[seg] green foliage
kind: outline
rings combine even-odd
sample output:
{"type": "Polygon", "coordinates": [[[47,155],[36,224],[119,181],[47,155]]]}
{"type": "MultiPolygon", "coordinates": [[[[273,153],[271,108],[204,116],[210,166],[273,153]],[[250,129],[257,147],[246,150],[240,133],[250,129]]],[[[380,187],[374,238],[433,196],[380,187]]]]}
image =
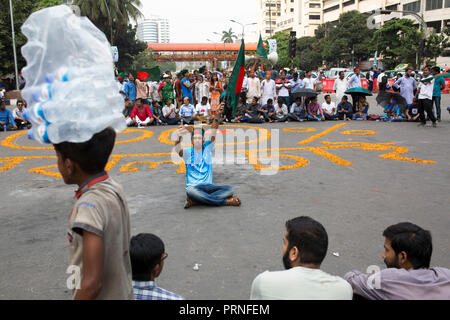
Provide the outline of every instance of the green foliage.
{"type": "Polygon", "coordinates": [[[237,37],[234,33],[231,28],[227,31],[222,31],[222,38],[221,40],[225,43],[233,43],[236,38],[237,40],[237,37]]]}
{"type": "Polygon", "coordinates": [[[298,39],[296,44],[298,59],[298,68],[305,70],[313,70],[317,68],[322,65],[322,59],[321,55],[320,48],[317,44],[317,39],[314,37],[302,37],[298,39]]]}
{"type": "Polygon", "coordinates": [[[38,0],[34,7],[33,11],[37,11],[48,7],[55,6],[63,4],[64,3],[60,0],[40,0],[39,2],[38,0]]]}
{"type": "Polygon", "coordinates": [[[151,50],[146,50],[148,51],[143,51],[138,54],[135,58],[133,66],[133,69],[137,70],[139,69],[148,68],[152,68],[157,66],[160,68],[161,72],[170,71],[176,72],[176,63],[174,62],[158,62],[152,59],[151,56],[151,50]]]}
{"type": "Polygon", "coordinates": [[[423,37],[423,33],[416,28],[415,21],[408,19],[393,19],[388,21],[378,30],[375,33],[372,40],[372,44],[378,44],[378,52],[384,56],[383,60],[386,69],[391,69],[402,63],[405,63],[416,66],[416,53],[420,51],[420,42],[423,37]]]}
{"type": "Polygon", "coordinates": [[[347,63],[352,60],[352,50],[355,50],[353,55],[355,62],[366,60],[374,53],[374,46],[371,42],[374,31],[367,28],[367,20],[368,16],[355,10],[344,13],[340,15],[337,25],[334,27],[330,24],[326,24],[317,30],[317,35],[320,45],[322,58],[330,65],[334,64],[339,60],[347,63]]]}
{"type": "Polygon", "coordinates": [[[136,40],[136,28],[133,28],[131,24],[126,29],[122,29],[116,30],[116,39],[115,44],[118,48],[119,52],[119,60],[117,64],[118,71],[119,70],[128,72],[131,68],[132,70],[134,60],[137,55],[142,52],[146,50],[147,45],[143,42],[136,40]]]}
{"type": "MultiPolygon", "coordinates": [[[[27,41],[26,37],[21,32],[21,27],[31,13],[33,12],[47,7],[61,4],[62,2],[58,0],[42,0],[38,1],[28,0],[15,0],[12,2],[13,8],[16,49],[18,61],[18,66],[19,72],[27,63],[20,53],[20,49],[27,41]]],[[[14,61],[12,41],[11,18],[10,19],[9,0],[0,0],[0,6],[3,10],[0,10],[0,74],[14,73],[14,61]]]]}
{"type": "Polygon", "coordinates": [[[443,33],[438,34],[434,32],[430,35],[429,40],[429,48],[427,57],[434,59],[435,59],[436,62],[437,57],[438,57],[445,54],[446,48],[450,48],[450,28],[448,27],[441,32],[443,33]]]}
{"type": "MultiPolygon", "coordinates": [[[[274,34],[272,38],[276,40],[277,42],[277,51],[279,58],[278,62],[276,66],[276,67],[280,67],[282,68],[291,66],[291,60],[289,57],[289,33],[285,32],[278,32],[274,34]]],[[[294,65],[298,65],[298,57],[294,57],[294,65]]]]}

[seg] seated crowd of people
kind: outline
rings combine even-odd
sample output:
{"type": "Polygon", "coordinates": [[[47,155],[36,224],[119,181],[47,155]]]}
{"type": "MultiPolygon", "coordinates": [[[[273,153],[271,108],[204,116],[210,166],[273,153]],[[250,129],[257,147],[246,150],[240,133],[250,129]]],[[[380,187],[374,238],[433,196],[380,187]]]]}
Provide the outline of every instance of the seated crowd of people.
{"type": "Polygon", "coordinates": [[[16,107],[12,112],[8,109],[6,107],[5,101],[2,99],[0,99],[0,131],[12,131],[19,130],[27,128],[27,129],[31,128],[31,123],[27,121],[24,117],[24,111],[26,108],[26,103],[21,100],[17,100],[16,107]]]}
{"type": "MultiPolygon", "coordinates": [[[[422,299],[429,300],[450,299],[450,270],[442,267],[430,267],[432,251],[432,238],[430,232],[410,222],[405,222],[392,225],[384,230],[384,251],[381,256],[387,268],[371,274],[357,271],[350,271],[342,278],[323,271],[321,265],[327,255],[328,247],[328,235],[323,225],[310,217],[302,216],[287,221],[285,225],[286,229],[283,238],[283,258],[284,271],[263,272],[256,277],[251,285],[250,300],[410,300],[422,299]]],[[[130,251],[134,296],[138,300],[180,300],[184,297],[157,286],[155,280],[162,272],[167,255],[163,242],[158,236],[151,234],[139,234],[131,239],[130,251]]]]}

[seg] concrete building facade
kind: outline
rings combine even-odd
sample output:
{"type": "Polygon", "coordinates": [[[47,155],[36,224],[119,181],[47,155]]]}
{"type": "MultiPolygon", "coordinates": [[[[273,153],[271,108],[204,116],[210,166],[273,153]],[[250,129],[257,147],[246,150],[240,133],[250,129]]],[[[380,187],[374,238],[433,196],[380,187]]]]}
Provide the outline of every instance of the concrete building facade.
{"type": "Polygon", "coordinates": [[[276,22],[276,32],[281,31],[287,32],[292,31],[296,32],[297,37],[310,36],[314,36],[314,33],[317,28],[322,22],[322,6],[323,8],[322,0],[281,0],[281,16],[276,22]]]}
{"type": "Polygon", "coordinates": [[[138,39],[146,43],[170,43],[170,27],[168,19],[163,19],[156,16],[152,16],[151,18],[143,20],[142,22],[138,23],[137,27],[137,31],[136,35],[138,39]]]}
{"type": "Polygon", "coordinates": [[[276,31],[276,24],[277,19],[281,17],[281,3],[285,0],[257,0],[257,11],[256,9],[257,17],[257,31],[262,35],[263,39],[267,39],[271,37],[276,31]]]}

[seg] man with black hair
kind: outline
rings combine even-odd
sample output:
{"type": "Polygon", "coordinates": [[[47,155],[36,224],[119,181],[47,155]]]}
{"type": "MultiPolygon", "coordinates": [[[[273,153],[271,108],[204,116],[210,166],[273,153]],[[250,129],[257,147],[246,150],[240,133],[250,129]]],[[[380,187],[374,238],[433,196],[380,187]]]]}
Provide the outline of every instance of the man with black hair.
{"type": "Polygon", "coordinates": [[[253,282],[251,290],[251,295],[250,299],[255,300],[352,300],[352,290],[350,285],[340,277],[331,275],[319,269],[326,255],[328,247],[328,236],[326,231],[322,224],[309,217],[303,216],[292,219],[286,222],[286,230],[283,240],[283,263],[286,270],[282,271],[271,272],[267,271],[258,275],[253,282]]]}
{"type": "Polygon", "coordinates": [[[213,119],[211,130],[205,136],[205,131],[203,127],[194,127],[192,126],[180,127],[178,133],[179,137],[175,144],[175,150],[184,160],[186,168],[186,187],[187,201],[184,208],[187,209],[195,205],[224,206],[240,206],[241,204],[239,197],[232,196],[234,192],[232,186],[219,186],[213,184],[213,175],[212,152],[216,138],[216,132],[219,126],[218,118],[224,107],[224,103],[222,103],[213,119]],[[188,131],[191,135],[191,143],[194,146],[182,149],[180,146],[182,139],[183,129],[188,131]]]}
{"type": "Polygon", "coordinates": [[[163,241],[157,236],[153,234],[139,234],[139,235],[132,237],[130,243],[130,254],[132,270],[132,280],[135,300],[183,300],[185,299],[181,296],[157,286],[155,280],[161,273],[164,267],[164,261],[169,256],[165,252],[165,247],[163,241]]]}
{"type": "Polygon", "coordinates": [[[127,299],[133,299],[133,292],[131,278],[131,264],[129,255],[130,225],[129,211],[122,186],[105,173],[105,168],[114,146],[116,134],[112,128],[108,128],[92,136],[89,141],[81,143],[62,142],[54,145],[57,158],[57,165],[65,184],[75,184],[79,186],[75,196],[76,201],[69,217],[69,228],[67,233],[69,244],[69,264],[77,268],[81,277],[79,285],[73,292],[73,298],[77,300],[96,299],[122,300],[127,299]]]}
{"type": "Polygon", "coordinates": [[[385,237],[383,259],[388,268],[374,274],[363,274],[357,271],[348,272],[344,277],[352,286],[355,295],[369,300],[414,300],[421,299],[433,300],[450,299],[450,269],[439,267],[430,268],[430,263],[432,252],[432,240],[431,233],[414,224],[407,222],[389,226],[383,233],[385,237]]]}
{"type": "MultiPolygon", "coordinates": [[[[433,95],[432,99],[436,112],[435,114],[438,122],[442,121],[441,120],[441,92],[445,87],[445,82],[444,77],[439,77],[435,79],[433,89],[433,95]]],[[[439,74],[440,72],[440,68],[436,66],[432,68],[432,75],[435,76],[439,74]]]]}

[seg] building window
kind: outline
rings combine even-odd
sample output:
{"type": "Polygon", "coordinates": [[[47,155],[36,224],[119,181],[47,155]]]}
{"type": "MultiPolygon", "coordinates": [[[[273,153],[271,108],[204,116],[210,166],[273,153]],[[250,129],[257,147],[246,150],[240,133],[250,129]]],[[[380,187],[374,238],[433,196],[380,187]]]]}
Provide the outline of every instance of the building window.
{"type": "Polygon", "coordinates": [[[434,29],[436,33],[441,33],[441,24],[442,24],[440,20],[438,21],[427,22],[427,26],[428,28],[432,28],[434,29]]]}
{"type": "Polygon", "coordinates": [[[450,8],[450,0],[445,0],[445,8],[450,8]]]}
{"type": "Polygon", "coordinates": [[[426,0],[426,9],[424,10],[432,10],[441,9],[443,6],[443,0],[426,0]]]}
{"type": "Polygon", "coordinates": [[[337,10],[337,8],[338,10],[340,6],[339,5],[335,5],[335,6],[330,7],[323,10],[324,13],[326,13],[337,10]]]}
{"type": "Polygon", "coordinates": [[[294,8],[292,8],[291,7],[290,12],[294,12],[294,8]]]}
{"type": "Polygon", "coordinates": [[[320,15],[309,15],[309,19],[312,20],[320,20],[320,15]]]}
{"type": "Polygon", "coordinates": [[[321,7],[320,3],[309,3],[309,8],[320,8],[321,7]]]}
{"type": "Polygon", "coordinates": [[[349,0],[351,1],[347,1],[343,3],[343,7],[345,7],[355,4],[355,0],[349,0]]]}
{"type": "MultiPolygon", "coordinates": [[[[421,2],[420,0],[418,1],[417,1],[409,3],[403,5],[403,11],[409,11],[416,12],[420,12],[421,2]]],[[[406,15],[408,14],[404,14],[402,15],[406,15]]]]}
{"type": "Polygon", "coordinates": [[[386,6],[386,10],[398,10],[398,4],[394,4],[396,5],[386,6]]]}

